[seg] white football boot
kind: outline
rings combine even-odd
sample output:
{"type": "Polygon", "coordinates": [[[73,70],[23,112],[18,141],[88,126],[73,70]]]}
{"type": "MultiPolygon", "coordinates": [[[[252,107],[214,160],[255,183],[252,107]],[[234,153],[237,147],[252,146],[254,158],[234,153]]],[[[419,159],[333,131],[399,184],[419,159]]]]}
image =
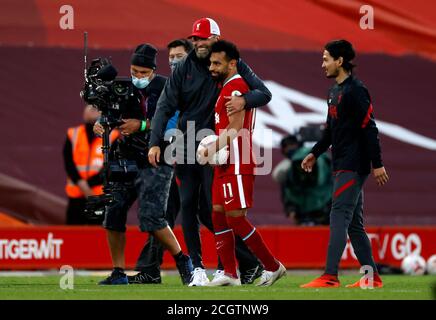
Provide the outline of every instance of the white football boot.
{"type": "Polygon", "coordinates": [[[224,275],[224,270],[217,269],[215,273],[213,273],[214,279],[213,277],[212,282],[219,278],[223,275],[224,275]]]}
{"type": "Polygon", "coordinates": [[[286,275],[286,269],[279,261],[279,268],[275,271],[274,272],[265,270],[263,271],[259,282],[255,285],[258,286],[270,286],[276,282],[277,280],[286,275]]]}
{"type": "Polygon", "coordinates": [[[214,277],[213,280],[206,286],[240,286],[241,282],[239,278],[234,278],[229,276],[225,274],[223,270],[218,270],[214,273],[214,277]]]}

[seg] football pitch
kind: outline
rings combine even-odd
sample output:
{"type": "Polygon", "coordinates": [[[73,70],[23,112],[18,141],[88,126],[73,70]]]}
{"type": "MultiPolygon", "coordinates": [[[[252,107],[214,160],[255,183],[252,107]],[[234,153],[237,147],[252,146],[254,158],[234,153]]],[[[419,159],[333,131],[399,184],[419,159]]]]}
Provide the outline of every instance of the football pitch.
{"type": "Polygon", "coordinates": [[[385,287],[380,289],[353,289],[345,288],[346,284],[353,283],[359,279],[359,275],[346,275],[340,277],[342,287],[327,289],[302,289],[298,286],[313,279],[314,275],[288,275],[272,286],[264,288],[251,285],[245,285],[238,287],[190,287],[182,286],[180,279],[177,275],[165,275],[162,279],[162,284],[154,285],[138,285],[100,286],[96,284],[104,277],[88,276],[74,276],[74,288],[66,290],[60,288],[61,276],[0,276],[0,300],[35,300],[120,300],[124,299],[133,300],[235,300],[362,300],[430,300],[435,299],[436,276],[415,276],[387,275],[383,276],[385,287]]]}

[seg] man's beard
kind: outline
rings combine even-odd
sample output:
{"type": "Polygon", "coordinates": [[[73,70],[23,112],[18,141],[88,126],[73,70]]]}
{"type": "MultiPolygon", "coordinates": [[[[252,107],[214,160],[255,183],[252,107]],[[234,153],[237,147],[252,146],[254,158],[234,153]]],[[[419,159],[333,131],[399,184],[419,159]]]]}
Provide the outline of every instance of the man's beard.
{"type": "Polygon", "coordinates": [[[224,82],[224,81],[227,77],[227,75],[222,73],[217,74],[216,76],[212,75],[212,78],[218,82],[224,82]]]}
{"type": "Polygon", "coordinates": [[[207,59],[210,55],[210,49],[202,47],[201,49],[207,49],[201,52],[199,52],[197,48],[195,50],[197,58],[202,59],[207,59]]]}

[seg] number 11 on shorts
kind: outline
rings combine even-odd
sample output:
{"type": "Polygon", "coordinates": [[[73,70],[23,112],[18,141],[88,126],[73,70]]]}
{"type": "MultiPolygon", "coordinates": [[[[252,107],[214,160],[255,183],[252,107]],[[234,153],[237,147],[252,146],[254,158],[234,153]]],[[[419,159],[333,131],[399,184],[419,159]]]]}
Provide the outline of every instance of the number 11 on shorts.
{"type": "Polygon", "coordinates": [[[227,193],[227,189],[228,191],[229,197],[232,198],[233,198],[233,195],[231,183],[226,183],[228,184],[223,184],[224,198],[228,198],[227,193]]]}

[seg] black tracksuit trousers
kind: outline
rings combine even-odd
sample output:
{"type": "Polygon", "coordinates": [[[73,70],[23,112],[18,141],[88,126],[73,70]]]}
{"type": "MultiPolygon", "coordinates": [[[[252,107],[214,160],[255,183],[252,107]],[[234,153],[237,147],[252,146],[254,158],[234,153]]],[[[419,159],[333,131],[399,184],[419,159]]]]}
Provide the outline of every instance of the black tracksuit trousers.
{"type": "Polygon", "coordinates": [[[344,172],[338,172],[334,174],[334,180],[332,206],[330,217],[330,235],[325,273],[334,275],[338,275],[338,267],[344,250],[346,245],[348,235],[355,253],[361,266],[368,265],[372,267],[375,273],[377,273],[377,269],[372,255],[371,244],[364,228],[363,219],[363,185],[368,175],[361,175],[355,172],[346,171],[344,172]]]}

